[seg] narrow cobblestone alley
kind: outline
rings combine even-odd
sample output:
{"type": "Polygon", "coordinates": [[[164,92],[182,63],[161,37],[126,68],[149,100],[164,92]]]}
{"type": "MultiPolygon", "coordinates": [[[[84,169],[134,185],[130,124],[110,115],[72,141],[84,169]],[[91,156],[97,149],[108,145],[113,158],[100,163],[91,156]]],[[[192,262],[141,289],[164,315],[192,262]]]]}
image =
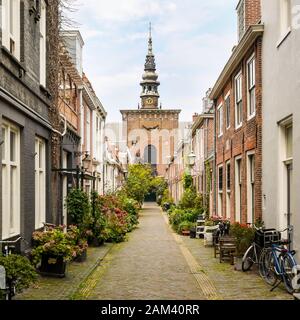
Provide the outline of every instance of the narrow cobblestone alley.
{"type": "Polygon", "coordinates": [[[270,292],[270,287],[254,272],[245,273],[236,271],[229,263],[220,264],[218,259],[213,258],[213,249],[204,247],[203,240],[182,237],[172,232],[169,226],[167,217],[155,203],[146,203],[141,213],[140,223],[137,229],[129,235],[128,241],[118,244],[106,244],[99,248],[89,248],[88,260],[82,264],[75,263],[69,264],[67,275],[65,279],[40,278],[38,284],[16,297],[21,300],[122,300],[207,300],[293,300],[292,296],[286,293],[283,287],[277,288],[274,292],[270,292]]]}
{"type": "Polygon", "coordinates": [[[159,208],[154,204],[146,204],[141,216],[139,228],[130,236],[129,241],[122,244],[117,248],[107,271],[99,281],[94,289],[87,298],[92,299],[181,299],[204,299],[204,296],[181,252],[161,214],[159,208]]]}

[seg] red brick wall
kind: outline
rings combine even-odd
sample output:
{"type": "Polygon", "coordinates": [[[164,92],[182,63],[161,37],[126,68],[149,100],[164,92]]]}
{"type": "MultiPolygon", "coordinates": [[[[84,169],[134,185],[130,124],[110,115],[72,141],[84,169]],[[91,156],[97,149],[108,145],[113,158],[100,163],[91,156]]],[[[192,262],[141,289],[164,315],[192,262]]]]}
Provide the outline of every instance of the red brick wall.
{"type": "MultiPolygon", "coordinates": [[[[242,157],[241,172],[242,170],[242,186],[241,209],[241,222],[246,224],[247,220],[247,151],[255,151],[255,217],[260,218],[262,214],[262,186],[261,182],[262,176],[262,91],[261,54],[262,39],[258,39],[252,48],[248,52],[243,59],[240,65],[231,76],[222,93],[216,101],[216,107],[223,103],[224,113],[223,122],[223,136],[217,137],[216,146],[216,171],[218,175],[218,166],[223,164],[223,197],[222,210],[224,218],[226,214],[226,162],[230,160],[231,166],[231,221],[235,222],[235,159],[238,155],[242,157]],[[247,108],[247,75],[246,70],[247,62],[254,51],[256,58],[256,116],[248,121],[247,108]],[[235,77],[240,70],[242,70],[243,78],[243,124],[241,128],[235,130],[235,98],[234,85],[235,77]],[[224,99],[230,89],[231,106],[230,115],[230,128],[226,130],[226,112],[224,99]]],[[[216,192],[216,202],[218,207],[218,192],[216,192]]],[[[216,123],[218,124],[219,119],[216,119],[216,123]]]]}
{"type": "Polygon", "coordinates": [[[245,23],[246,29],[251,25],[257,24],[261,19],[261,0],[245,0],[245,23]]]}

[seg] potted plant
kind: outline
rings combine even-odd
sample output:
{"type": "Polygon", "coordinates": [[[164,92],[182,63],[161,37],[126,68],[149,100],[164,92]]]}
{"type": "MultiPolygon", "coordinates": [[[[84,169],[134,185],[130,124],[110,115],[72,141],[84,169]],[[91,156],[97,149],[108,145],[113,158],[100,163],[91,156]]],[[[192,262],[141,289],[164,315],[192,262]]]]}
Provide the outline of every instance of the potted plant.
{"type": "Polygon", "coordinates": [[[188,221],[184,221],[180,223],[178,227],[178,233],[183,235],[185,236],[189,236],[190,234],[190,230],[196,225],[193,223],[188,221]]]}
{"type": "MultiPolygon", "coordinates": [[[[15,286],[16,294],[27,288],[37,280],[37,274],[34,267],[33,267],[28,258],[18,255],[12,254],[7,256],[0,256],[0,265],[4,267],[6,274],[6,283],[7,287],[13,285],[15,286]]],[[[0,300],[5,298],[3,294],[1,297],[1,290],[0,292],[0,300]]]]}
{"type": "Polygon", "coordinates": [[[254,228],[252,228],[245,224],[236,223],[231,226],[230,231],[230,235],[236,238],[236,255],[234,261],[235,259],[235,270],[241,271],[242,269],[242,259],[244,255],[244,254],[254,240],[255,235],[255,231],[254,228]]]}
{"type": "Polygon", "coordinates": [[[40,232],[34,232],[33,237],[36,244],[35,248],[31,252],[34,265],[37,266],[39,265],[38,269],[41,275],[48,276],[61,277],[65,277],[66,263],[76,256],[76,252],[72,243],[65,232],[63,227],[58,227],[54,228],[50,228],[49,230],[40,232]]]}

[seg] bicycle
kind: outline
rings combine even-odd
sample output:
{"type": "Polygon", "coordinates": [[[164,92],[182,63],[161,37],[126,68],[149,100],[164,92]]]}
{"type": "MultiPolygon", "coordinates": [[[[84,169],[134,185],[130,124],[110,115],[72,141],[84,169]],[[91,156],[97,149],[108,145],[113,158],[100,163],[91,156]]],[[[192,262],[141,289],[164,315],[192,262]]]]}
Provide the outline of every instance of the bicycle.
{"type": "MultiPolygon", "coordinates": [[[[293,282],[295,275],[294,269],[297,268],[297,263],[294,257],[296,253],[294,250],[290,251],[285,247],[291,243],[289,240],[280,240],[276,241],[272,241],[270,247],[264,249],[260,257],[259,265],[260,269],[260,273],[263,278],[268,284],[272,286],[271,292],[273,291],[283,282],[288,293],[293,294],[295,290],[293,286],[293,282]]],[[[290,227],[280,232],[281,233],[292,230],[290,227]]]]}
{"type": "MultiPolygon", "coordinates": [[[[25,241],[22,237],[19,237],[19,238],[13,241],[0,241],[0,243],[1,253],[6,257],[14,253],[16,249],[16,244],[17,246],[18,242],[22,240],[25,241]],[[2,245],[4,245],[4,248],[2,248],[2,245]]],[[[11,299],[15,296],[16,292],[17,281],[12,281],[8,279],[6,279],[6,289],[4,290],[5,300],[13,300],[11,299]]]]}
{"type": "Polygon", "coordinates": [[[243,272],[247,272],[251,269],[253,265],[259,265],[259,259],[263,249],[270,243],[271,239],[274,240],[278,240],[279,234],[278,236],[278,232],[274,229],[268,229],[258,228],[258,227],[254,225],[255,230],[255,239],[250,247],[248,248],[243,257],[242,264],[242,268],[243,272]]]}

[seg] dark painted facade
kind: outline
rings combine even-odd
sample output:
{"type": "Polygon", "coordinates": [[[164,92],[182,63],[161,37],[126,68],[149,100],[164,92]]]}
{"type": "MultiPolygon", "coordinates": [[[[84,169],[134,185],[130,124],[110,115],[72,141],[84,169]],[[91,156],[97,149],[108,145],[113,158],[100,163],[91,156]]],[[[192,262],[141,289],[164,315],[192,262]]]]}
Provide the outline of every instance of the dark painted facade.
{"type": "MultiPolygon", "coordinates": [[[[38,2],[26,0],[20,2],[13,8],[15,20],[14,22],[16,39],[7,42],[7,29],[3,21],[0,27],[0,125],[2,129],[0,133],[0,154],[2,161],[2,169],[0,173],[0,239],[8,239],[21,236],[30,242],[33,231],[41,227],[43,222],[55,223],[59,218],[52,214],[51,173],[51,151],[52,129],[50,110],[56,95],[53,89],[49,75],[50,65],[45,62],[49,60],[49,51],[45,50],[45,60],[41,59],[41,25],[43,17],[41,13],[42,4],[46,19],[44,31],[45,39],[49,40],[48,32],[53,31],[53,22],[58,21],[50,18],[50,5],[52,14],[57,12],[56,1],[39,2],[37,6],[32,6],[38,2]],[[46,67],[42,70],[40,63],[44,61],[46,67]],[[36,196],[38,191],[42,197],[38,200],[36,196]]],[[[28,245],[23,243],[23,250],[28,245]]]]}

